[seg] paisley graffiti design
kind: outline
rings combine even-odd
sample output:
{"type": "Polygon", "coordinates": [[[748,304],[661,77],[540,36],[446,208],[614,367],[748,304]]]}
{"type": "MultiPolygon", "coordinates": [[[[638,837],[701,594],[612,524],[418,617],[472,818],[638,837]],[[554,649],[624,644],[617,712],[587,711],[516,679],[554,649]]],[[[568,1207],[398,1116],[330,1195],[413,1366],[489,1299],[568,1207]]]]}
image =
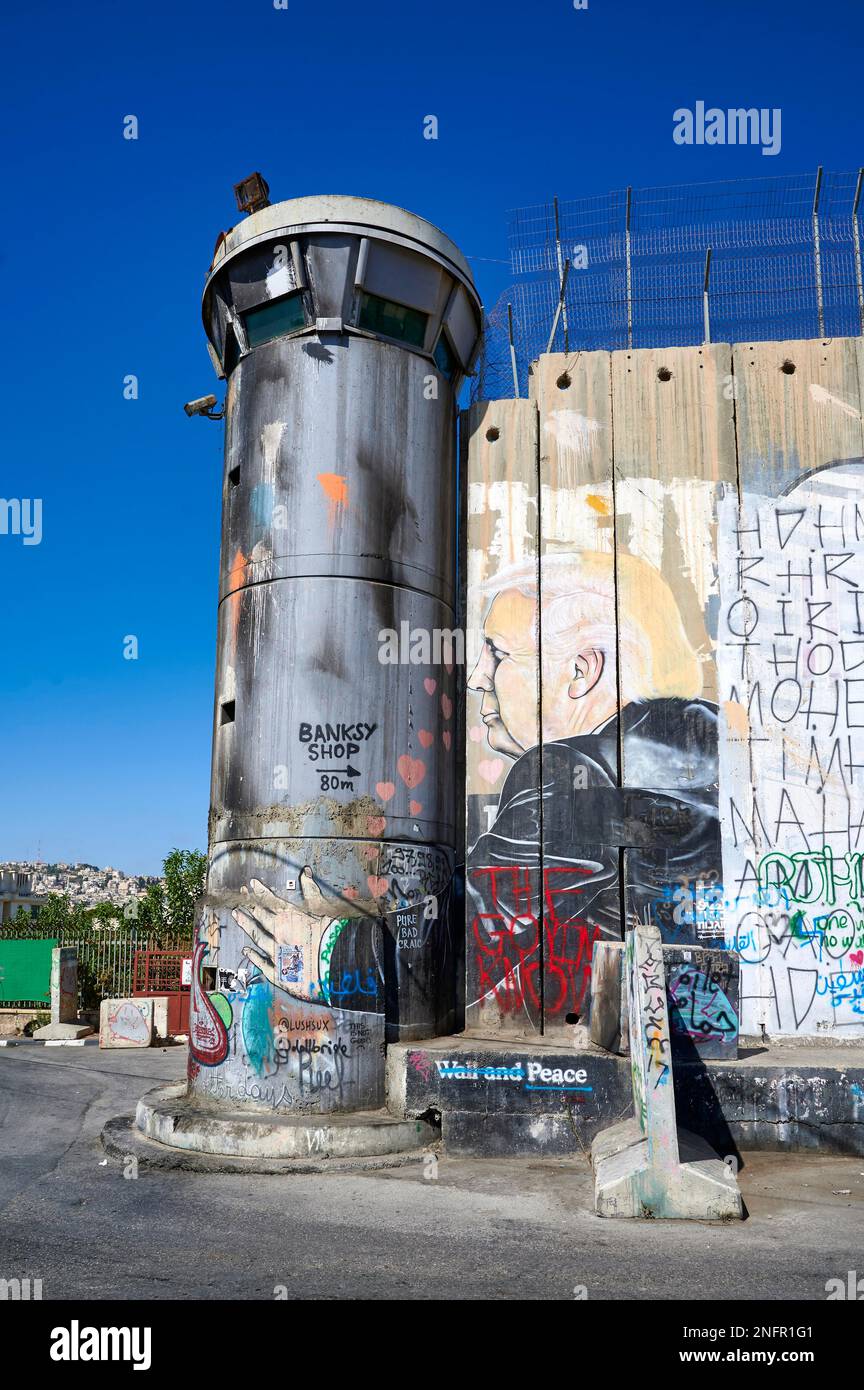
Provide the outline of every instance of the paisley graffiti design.
{"type": "Polygon", "coordinates": [[[191,995],[191,1019],[189,1048],[191,1056],[201,1065],[216,1066],[225,1060],[228,1048],[228,1036],[224,1021],[204,989],[201,980],[201,963],[208,947],[203,943],[197,943],[193,955],[191,995]]]}

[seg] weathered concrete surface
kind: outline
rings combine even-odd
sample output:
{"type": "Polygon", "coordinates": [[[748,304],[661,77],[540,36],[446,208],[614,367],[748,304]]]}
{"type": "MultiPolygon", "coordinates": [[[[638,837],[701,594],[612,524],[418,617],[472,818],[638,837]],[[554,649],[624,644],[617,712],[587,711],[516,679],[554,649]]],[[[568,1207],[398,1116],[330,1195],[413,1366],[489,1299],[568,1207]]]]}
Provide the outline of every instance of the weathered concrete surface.
{"type": "Polygon", "coordinates": [[[705,1135],[725,1154],[735,1147],[763,1149],[826,1149],[836,1152],[864,1155],[864,1047],[793,1045],[749,1049],[735,1062],[713,1062],[704,1067],[676,1064],[676,1103],[680,1123],[705,1135]]]}
{"type": "Polygon", "coordinates": [[[231,1111],[224,1107],[203,1107],[197,1097],[189,1097],[184,1084],[162,1087],[144,1096],[137,1105],[136,1126],[146,1137],[168,1147],[201,1153],[256,1158],[308,1159],[311,1154],[323,1158],[371,1157],[427,1148],[439,1138],[434,1127],[419,1118],[397,1119],[385,1112],[340,1114],[327,1116],[294,1115],[261,1111],[256,1114],[231,1111]]]}
{"type": "MultiPolygon", "coordinates": [[[[645,759],[645,749],[621,742],[621,779],[624,786],[640,784],[679,795],[683,806],[702,804],[703,828],[684,857],[659,845],[641,852],[624,848],[624,871],[627,920],[640,902],[639,883],[649,881],[664,886],[651,905],[651,918],[660,925],[664,941],[676,944],[724,944],[722,917],[698,907],[707,887],[722,878],[717,806],[716,664],[714,655],[717,620],[717,507],[725,486],[734,486],[736,477],[734,402],[730,392],[731,350],[725,343],[698,346],[645,348],[611,353],[615,488],[615,545],[619,574],[628,558],[663,578],[674,598],[674,619],[698,668],[692,683],[682,668],[676,681],[672,648],[663,639],[672,635],[672,623],[654,637],[655,659],[678,695],[701,699],[702,719],[669,719],[655,759],[645,759]]],[[[632,586],[625,613],[619,610],[619,683],[625,697],[644,682],[640,648],[625,636],[628,620],[637,631],[651,632],[655,598],[648,583],[632,586]]]]}
{"type": "Polygon", "coordinates": [[[35,1031],[32,1036],[35,1041],[41,1042],[74,1040],[84,1038],[92,1034],[94,1030],[90,1026],[85,1024],[52,1022],[35,1031]]]}
{"type": "Polygon", "coordinates": [[[48,1049],[26,1042],[0,1054],[0,1266],[6,1275],[42,1277],[45,1299],[248,1300],[271,1304],[278,1286],[293,1300],[549,1301],[573,1304],[578,1287],[589,1302],[580,1326],[589,1329],[591,1303],[603,1300],[716,1300],[718,1296],[745,1301],[825,1300],[827,1282],[861,1266],[861,1224],[864,1219],[864,1164],[857,1158],[807,1154],[745,1154],[740,1180],[749,1220],[707,1227],[699,1223],[603,1222],[592,1213],[592,1173],[585,1159],[477,1160],[444,1156],[433,1166],[419,1159],[391,1170],[250,1178],[247,1169],[206,1178],[190,1171],[138,1168],[103,1150],[99,1136],[107,1121],[122,1112],[131,1115],[140,1092],[183,1075],[185,1048],[100,1052],[94,1038],[78,1049],[48,1049]]]}
{"type": "Polygon", "coordinates": [[[172,1147],[147,1138],[128,1116],[117,1116],[105,1125],[100,1136],[103,1148],[109,1156],[126,1160],[133,1157],[137,1164],[151,1170],[206,1174],[297,1175],[316,1173],[356,1172],[375,1169],[416,1165],[421,1154],[428,1156],[439,1153],[440,1142],[420,1148],[414,1147],[406,1151],[365,1156],[333,1157],[322,1156],[316,1152],[314,1131],[310,1131],[310,1151],[307,1157],[287,1158],[243,1157],[217,1153],[206,1153],[172,1147]]]}
{"type": "Polygon", "coordinates": [[[77,953],[74,948],[55,947],[52,951],[50,986],[50,998],[51,1022],[55,1024],[68,1024],[76,1022],[78,1014],[77,953]]]}
{"type": "Polygon", "coordinates": [[[518,1041],[504,1048],[501,1039],[466,1036],[388,1048],[388,1106],[394,1113],[425,1114],[429,1109],[442,1113],[442,1137],[448,1152],[478,1154],[587,1153],[594,1135],[612,1120],[632,1113],[629,1071],[623,1059],[593,1048],[562,1051],[560,1041],[527,1045],[518,1041]]]}
{"type": "MultiPolygon", "coordinates": [[[[443,1141],[449,1153],[481,1156],[555,1154],[566,1157],[586,1151],[601,1127],[633,1114],[628,1060],[591,1047],[563,1051],[558,1041],[503,1047],[501,1038],[465,1035],[391,1047],[388,1052],[388,1103],[395,1113],[422,1114],[431,1109],[441,1112],[443,1141]],[[529,1066],[563,1074],[559,1089],[529,1090],[528,1085],[548,1086],[539,1075],[529,1084],[529,1066]],[[586,1071],[585,1083],[562,1081],[567,1070],[586,1071]],[[564,1091],[566,1084],[589,1086],[590,1091],[564,1091]],[[483,1074],[490,1068],[504,1074],[492,1078],[483,1074]]],[[[724,1157],[740,1148],[817,1149],[864,1156],[864,1047],[826,1046],[751,1046],[737,1060],[675,1065],[674,1084],[679,1122],[704,1138],[724,1157]]]]}
{"type": "MultiPolygon", "coordinates": [[[[673,1057],[686,1061],[698,1058],[734,1058],[737,1054],[740,963],[737,954],[724,949],[663,944],[673,1057]]],[[[590,1040],[594,1045],[626,1055],[629,1051],[627,995],[624,985],[624,942],[601,941],[595,944],[592,959],[592,1002],[590,1022],[590,1040]]]]}
{"type": "Polygon", "coordinates": [[[14,1037],[22,1033],[26,1024],[36,1018],[41,1013],[45,1013],[44,1009],[5,1009],[0,1009],[0,1038],[7,1037],[14,1037]]]}
{"type": "MultiPolygon", "coordinates": [[[[555,787],[540,816],[536,909],[542,937],[543,1035],[565,1038],[575,1016],[587,1024],[591,1006],[590,982],[592,947],[600,936],[620,936],[620,921],[596,919],[582,884],[586,861],[597,862],[597,823],[589,788],[568,774],[561,778],[561,737],[578,732],[568,719],[561,723],[561,671],[553,655],[558,646],[552,610],[541,604],[540,637],[540,785],[555,787]]],[[[552,588],[562,552],[590,553],[610,559],[614,543],[613,428],[611,366],[609,352],[590,351],[574,354],[545,354],[532,366],[528,389],[537,403],[539,459],[538,477],[539,551],[541,590],[552,588]]],[[[615,632],[617,605],[612,583],[590,595],[592,618],[596,628],[615,632]]],[[[612,648],[604,653],[606,677],[610,690],[617,687],[617,654],[612,648]]],[[[572,712],[578,703],[568,698],[564,705],[572,712]]],[[[574,610],[584,606],[584,602],[569,600],[574,610]]],[[[614,758],[616,778],[620,780],[620,767],[614,758]]]]}

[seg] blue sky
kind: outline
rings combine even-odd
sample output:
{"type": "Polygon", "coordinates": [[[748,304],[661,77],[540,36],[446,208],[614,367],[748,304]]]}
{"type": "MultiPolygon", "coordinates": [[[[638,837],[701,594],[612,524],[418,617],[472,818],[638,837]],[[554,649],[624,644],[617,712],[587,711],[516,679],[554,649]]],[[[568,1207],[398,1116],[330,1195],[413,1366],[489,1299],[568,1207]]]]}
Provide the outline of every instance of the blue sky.
{"type": "Polygon", "coordinates": [[[420,2],[291,0],[279,11],[271,1],[63,5],[48,1],[4,20],[5,215],[0,246],[6,315],[1,496],[43,499],[43,539],[38,546],[1,534],[3,756],[0,859],[83,860],[154,873],[171,846],[206,847],[221,474],[221,428],[183,415],[183,401],[217,389],[198,316],[200,291],[217,233],[237,220],[231,185],[256,168],[268,177],[272,200],[322,192],[358,193],[401,204],[442,226],[470,257],[488,306],[508,282],[505,212],[512,207],[624,187],[856,167],[864,161],[860,104],[861,0],[734,0],[677,4],[599,0],[576,12],[571,0],[420,2]],[[749,147],[681,147],[672,141],[672,111],[700,100],[716,106],[781,107],[782,151],[772,159],[749,147]],[[123,639],[132,633],[139,641],[138,661],[123,660],[123,639]],[[139,140],[123,140],[123,117],[138,116],[139,140]],[[423,140],[423,117],[438,116],[439,140],[423,140]],[[126,374],[139,377],[139,400],[122,399],[126,374]]]}

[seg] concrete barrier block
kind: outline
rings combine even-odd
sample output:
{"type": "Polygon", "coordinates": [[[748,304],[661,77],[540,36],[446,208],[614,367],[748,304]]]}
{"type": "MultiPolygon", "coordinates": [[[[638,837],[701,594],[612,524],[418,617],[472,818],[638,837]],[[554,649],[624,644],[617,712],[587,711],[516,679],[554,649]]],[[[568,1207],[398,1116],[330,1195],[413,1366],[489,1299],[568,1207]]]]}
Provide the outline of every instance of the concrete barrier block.
{"type": "Polygon", "coordinates": [[[153,1036],[153,1000],[148,998],[131,998],[127,999],[107,999],[102,1001],[100,1012],[99,1048],[135,1048],[150,1047],[153,1036]]]}
{"type": "Polygon", "coordinates": [[[640,1132],[638,1121],[630,1120],[606,1130],[592,1145],[592,1160],[595,1170],[595,1211],[599,1216],[637,1218],[641,1217],[710,1220],[740,1219],[743,1215],[741,1197],[735,1174],[702,1139],[682,1130],[677,1131],[679,1162],[666,1170],[652,1161],[647,1137],[640,1132]]]}
{"type": "Polygon", "coordinates": [[[63,1023],[50,1023],[35,1031],[32,1035],[34,1040],[46,1043],[55,1043],[83,1039],[93,1033],[93,1029],[87,1024],[63,1023]]]}
{"type": "Polygon", "coordinates": [[[78,1012],[77,953],[74,948],[56,947],[52,951],[52,959],[50,984],[51,1018],[52,1024],[73,1024],[77,1022],[78,1012]]]}
{"type": "Polygon", "coordinates": [[[146,1002],[152,1003],[153,1015],[153,1039],[163,1040],[169,1038],[168,1023],[168,1014],[169,998],[165,996],[135,996],[135,1001],[139,1003],[146,1002]]]}
{"type": "Polygon", "coordinates": [[[592,1142],[592,1160],[595,1171],[595,1212],[610,1217],[641,1217],[715,1220],[741,1218],[743,1211],[736,1176],[703,1140],[677,1128],[666,977],[660,929],[655,925],[639,923],[628,933],[625,948],[629,1032],[634,1118],[606,1129],[592,1142]]]}

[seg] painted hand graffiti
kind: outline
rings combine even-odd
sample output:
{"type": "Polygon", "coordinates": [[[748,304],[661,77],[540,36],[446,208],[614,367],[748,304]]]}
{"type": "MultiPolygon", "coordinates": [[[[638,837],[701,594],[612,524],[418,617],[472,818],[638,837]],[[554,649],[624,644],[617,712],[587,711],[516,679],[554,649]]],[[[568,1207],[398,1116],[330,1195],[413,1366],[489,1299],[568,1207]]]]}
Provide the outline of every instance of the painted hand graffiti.
{"type": "Polygon", "coordinates": [[[242,954],[269,982],[300,1000],[318,1003],[320,971],[309,973],[310,962],[317,966],[322,952],[329,961],[328,942],[336,925],[309,867],[301,872],[300,885],[304,901],[303,909],[284,899],[258,880],[252,879],[248,888],[241,889],[248,899],[248,907],[235,909],[231,915],[250,940],[242,954]]]}

